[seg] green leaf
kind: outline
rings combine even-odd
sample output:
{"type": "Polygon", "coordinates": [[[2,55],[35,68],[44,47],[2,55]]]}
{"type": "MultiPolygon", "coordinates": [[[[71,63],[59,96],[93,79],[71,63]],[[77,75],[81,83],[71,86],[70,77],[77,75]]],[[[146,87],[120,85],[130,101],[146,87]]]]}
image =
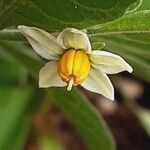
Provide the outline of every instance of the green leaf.
{"type": "Polygon", "coordinates": [[[143,1],[144,0],[139,0],[137,1],[130,6],[128,8],[126,12],[127,13],[131,13],[137,10],[141,5],[143,1]]]}
{"type": "Polygon", "coordinates": [[[137,11],[144,10],[149,10],[150,8],[150,4],[149,0],[142,0],[142,4],[141,5],[137,10],[137,11]]]}
{"type": "Polygon", "coordinates": [[[95,29],[91,28],[90,30],[87,30],[88,33],[92,35],[90,36],[103,35],[107,35],[128,33],[150,33],[150,10],[143,10],[145,11],[141,11],[126,15],[116,20],[102,26],[100,26],[95,29]]]}
{"type": "Polygon", "coordinates": [[[4,150],[21,150],[24,146],[26,143],[27,138],[30,128],[30,124],[26,117],[27,116],[21,116],[25,119],[20,118],[17,124],[12,128],[10,133],[3,143],[2,143],[0,148],[4,150]]]}
{"type": "Polygon", "coordinates": [[[10,150],[15,149],[13,150],[18,150],[22,149],[25,140],[27,136],[27,134],[29,130],[29,123],[27,120],[26,116],[25,109],[30,101],[31,92],[32,92],[31,88],[25,89],[27,88],[19,89],[12,88],[8,87],[10,88],[0,88],[0,131],[0,149],[10,150]]]}
{"type": "Polygon", "coordinates": [[[91,44],[92,50],[99,50],[105,47],[105,43],[101,42],[95,42],[91,44]]]}
{"type": "Polygon", "coordinates": [[[10,55],[14,57],[14,60],[18,62],[26,68],[33,77],[38,78],[38,73],[41,68],[43,64],[41,60],[39,58],[31,48],[26,46],[26,45],[21,43],[7,42],[0,42],[0,45],[1,49],[8,53],[10,55]]]}
{"type": "Polygon", "coordinates": [[[105,23],[115,19],[118,18],[123,15],[128,7],[132,4],[138,0],[92,0],[94,1],[88,0],[62,0],[64,1],[58,0],[37,0],[39,1],[31,0],[1,0],[0,3],[0,21],[1,19],[0,25],[0,29],[5,28],[9,26],[21,24],[32,26],[34,26],[52,31],[61,30],[67,27],[75,27],[81,29],[92,26],[93,25],[105,23]]]}
{"type": "Polygon", "coordinates": [[[26,86],[22,86],[24,87],[17,87],[19,88],[13,87],[6,87],[4,88],[0,87],[0,134],[0,149],[5,150],[21,150],[25,144],[27,139],[28,134],[31,126],[30,116],[36,111],[39,106],[40,103],[42,102],[41,99],[43,96],[42,91],[38,89],[36,89],[32,87],[26,86]]]}
{"type": "Polygon", "coordinates": [[[18,85],[25,84],[27,76],[27,74],[25,68],[21,67],[18,63],[9,61],[7,60],[1,60],[0,58],[0,69],[1,67],[0,72],[0,86],[4,86],[2,87],[7,86],[7,87],[10,86],[14,86],[18,85]]]}
{"type": "Polygon", "coordinates": [[[22,41],[26,41],[26,38],[21,34],[19,30],[9,29],[3,29],[5,30],[1,30],[0,33],[0,41],[17,41],[18,42],[22,41]]]}
{"type": "Polygon", "coordinates": [[[73,124],[80,135],[83,139],[85,143],[89,150],[96,150],[100,149],[105,150],[114,150],[115,148],[114,142],[110,133],[103,119],[89,103],[84,96],[80,94],[78,90],[74,89],[71,89],[73,90],[69,92],[64,88],[54,88],[52,89],[47,91],[48,95],[48,98],[51,97],[51,100],[57,104],[66,114],[73,124]]]}

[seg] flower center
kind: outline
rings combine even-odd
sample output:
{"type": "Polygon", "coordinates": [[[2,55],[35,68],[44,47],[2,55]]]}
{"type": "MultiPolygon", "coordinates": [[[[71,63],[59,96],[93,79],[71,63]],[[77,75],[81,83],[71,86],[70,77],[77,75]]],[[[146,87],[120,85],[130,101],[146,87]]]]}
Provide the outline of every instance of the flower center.
{"type": "Polygon", "coordinates": [[[75,86],[83,83],[87,77],[89,73],[90,69],[90,64],[89,59],[87,55],[84,50],[80,50],[70,49],[63,54],[58,64],[58,68],[57,68],[59,76],[63,79],[62,80],[68,84],[67,90],[71,90],[72,86],[75,85],[75,86]]]}

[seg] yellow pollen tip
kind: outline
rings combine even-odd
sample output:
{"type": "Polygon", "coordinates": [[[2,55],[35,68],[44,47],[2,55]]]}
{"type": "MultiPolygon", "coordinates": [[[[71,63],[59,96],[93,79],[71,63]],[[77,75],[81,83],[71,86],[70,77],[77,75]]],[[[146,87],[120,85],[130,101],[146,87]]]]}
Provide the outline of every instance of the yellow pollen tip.
{"type": "Polygon", "coordinates": [[[62,80],[68,84],[67,89],[69,91],[71,90],[73,85],[75,85],[82,84],[86,79],[89,73],[90,69],[90,64],[89,59],[87,55],[84,50],[80,50],[70,49],[63,54],[59,61],[57,70],[59,75],[62,79],[62,80]]]}

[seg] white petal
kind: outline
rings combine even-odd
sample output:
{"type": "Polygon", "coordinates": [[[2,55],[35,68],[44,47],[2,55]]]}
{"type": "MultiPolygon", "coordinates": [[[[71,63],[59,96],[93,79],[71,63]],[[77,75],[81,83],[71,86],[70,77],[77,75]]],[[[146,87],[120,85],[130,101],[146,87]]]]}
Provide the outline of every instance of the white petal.
{"type": "Polygon", "coordinates": [[[62,54],[63,50],[56,41],[55,37],[52,36],[52,35],[45,31],[38,28],[33,27],[29,27],[22,25],[18,26],[18,27],[22,34],[24,34],[24,35],[32,46],[35,51],[41,56],[47,59],[51,59],[55,58],[60,54],[62,54]]]}
{"type": "Polygon", "coordinates": [[[51,61],[49,62],[40,70],[39,75],[39,87],[44,88],[51,87],[55,86],[53,87],[61,87],[66,86],[66,83],[62,81],[62,80],[59,76],[57,72],[57,61],[51,61]]]}
{"type": "Polygon", "coordinates": [[[49,50],[42,45],[31,38],[30,37],[26,37],[29,42],[30,43],[37,54],[48,60],[57,60],[58,59],[58,55],[52,53],[51,54],[49,50]]]}
{"type": "Polygon", "coordinates": [[[75,50],[81,49],[89,51],[91,51],[91,45],[88,37],[85,33],[73,28],[67,28],[61,32],[58,36],[57,38],[57,42],[65,48],[68,49],[68,48],[72,48],[77,49],[75,50]]]}
{"type": "Polygon", "coordinates": [[[109,52],[104,51],[100,51],[96,50],[97,51],[91,51],[90,56],[91,63],[93,67],[104,72],[108,74],[113,74],[118,73],[123,71],[127,71],[131,73],[133,70],[131,66],[121,57],[115,54],[113,54],[109,52]]]}
{"type": "Polygon", "coordinates": [[[95,92],[101,94],[107,98],[112,99],[110,100],[114,100],[114,89],[110,80],[106,74],[97,70],[92,67],[89,75],[85,82],[83,82],[82,86],[86,89],[90,91],[95,92]]]}

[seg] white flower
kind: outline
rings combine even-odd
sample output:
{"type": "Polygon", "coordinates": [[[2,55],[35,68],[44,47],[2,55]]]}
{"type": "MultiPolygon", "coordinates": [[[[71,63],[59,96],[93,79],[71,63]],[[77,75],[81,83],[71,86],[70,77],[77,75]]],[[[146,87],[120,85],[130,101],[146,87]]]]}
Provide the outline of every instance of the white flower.
{"type": "Polygon", "coordinates": [[[73,85],[81,85],[86,89],[103,95],[108,98],[112,100],[114,99],[114,89],[112,85],[110,80],[106,74],[113,74],[121,72],[126,70],[131,73],[133,69],[129,64],[124,61],[124,59],[117,55],[109,52],[97,50],[92,51],[90,42],[88,36],[84,33],[76,29],[72,28],[66,28],[59,34],[57,38],[45,31],[34,27],[28,27],[23,25],[17,26],[27,39],[34,49],[38,54],[46,59],[51,60],[40,70],[39,77],[39,87],[46,88],[54,86],[62,87],[67,86],[67,89],[70,91],[73,85]]]}

